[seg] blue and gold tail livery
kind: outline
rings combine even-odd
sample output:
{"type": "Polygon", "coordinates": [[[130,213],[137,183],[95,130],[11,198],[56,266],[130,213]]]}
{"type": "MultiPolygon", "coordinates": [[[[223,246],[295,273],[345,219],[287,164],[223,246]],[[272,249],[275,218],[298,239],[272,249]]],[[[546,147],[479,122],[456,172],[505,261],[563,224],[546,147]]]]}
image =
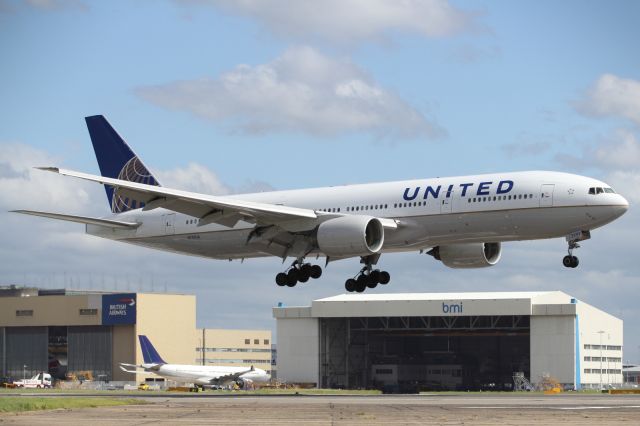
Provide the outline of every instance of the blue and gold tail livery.
{"type": "MultiPolygon", "coordinates": [[[[86,122],[97,160],[102,176],[112,178],[151,185],[160,186],[158,180],[153,176],[142,162],[102,115],[85,117],[86,122]]],[[[124,194],[119,194],[118,190],[114,190],[111,186],[104,185],[112,213],[119,213],[138,208],[144,207],[144,203],[129,197],[124,194]]]]}
{"type": "Polygon", "coordinates": [[[147,364],[167,364],[161,357],[153,346],[148,338],[144,335],[138,335],[139,339],[143,356],[144,363],[147,364]]]}

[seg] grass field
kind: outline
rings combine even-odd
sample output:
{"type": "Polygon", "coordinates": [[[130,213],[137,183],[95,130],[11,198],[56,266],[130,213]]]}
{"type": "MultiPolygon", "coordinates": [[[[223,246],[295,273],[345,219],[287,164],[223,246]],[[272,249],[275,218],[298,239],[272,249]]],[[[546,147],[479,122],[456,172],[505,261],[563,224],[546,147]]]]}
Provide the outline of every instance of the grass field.
{"type": "Polygon", "coordinates": [[[91,397],[67,397],[4,397],[0,398],[0,413],[18,412],[56,409],[89,408],[105,406],[136,405],[145,403],[137,399],[122,399],[91,397]]]}

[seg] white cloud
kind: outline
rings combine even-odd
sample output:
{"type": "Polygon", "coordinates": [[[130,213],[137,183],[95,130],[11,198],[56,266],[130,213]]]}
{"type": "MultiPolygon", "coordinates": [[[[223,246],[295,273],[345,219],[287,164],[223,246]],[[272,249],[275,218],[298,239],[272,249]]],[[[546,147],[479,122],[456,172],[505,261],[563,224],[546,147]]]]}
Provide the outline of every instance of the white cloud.
{"type": "Polygon", "coordinates": [[[336,43],[353,43],[373,39],[383,39],[393,32],[401,32],[418,34],[427,37],[441,37],[455,35],[475,27],[473,14],[460,10],[445,0],[329,0],[321,1],[253,0],[181,0],[180,3],[187,4],[191,3],[206,4],[223,9],[233,14],[244,15],[263,23],[268,30],[279,36],[305,40],[312,39],[325,40],[336,43]]]}
{"type": "Polygon", "coordinates": [[[607,116],[622,117],[632,121],[637,125],[640,125],[640,81],[621,78],[612,74],[603,74],[587,92],[582,100],[579,101],[574,105],[578,112],[590,116],[596,116],[603,117],[607,116]]]}
{"type": "Polygon", "coordinates": [[[618,129],[609,136],[595,143],[583,146],[581,152],[577,154],[560,154],[555,157],[558,161],[568,167],[589,168],[595,168],[610,173],[617,171],[637,171],[640,163],[640,142],[635,134],[625,129],[618,129]]]}
{"type": "Polygon", "coordinates": [[[392,139],[435,138],[444,135],[444,130],[394,93],[381,87],[362,70],[350,61],[332,59],[309,47],[290,48],[272,62],[255,66],[241,65],[215,79],[207,78],[169,83],[164,85],[139,87],[135,92],[145,100],[169,109],[185,111],[208,120],[224,123],[248,133],[283,132],[294,132],[307,133],[318,136],[333,136],[340,133],[359,131],[371,132],[378,137],[392,139]]]}
{"type": "Polygon", "coordinates": [[[165,186],[178,189],[205,194],[216,195],[223,195],[232,191],[226,185],[222,183],[216,174],[204,166],[194,163],[190,163],[184,168],[177,168],[166,171],[157,171],[159,181],[165,186]]]}

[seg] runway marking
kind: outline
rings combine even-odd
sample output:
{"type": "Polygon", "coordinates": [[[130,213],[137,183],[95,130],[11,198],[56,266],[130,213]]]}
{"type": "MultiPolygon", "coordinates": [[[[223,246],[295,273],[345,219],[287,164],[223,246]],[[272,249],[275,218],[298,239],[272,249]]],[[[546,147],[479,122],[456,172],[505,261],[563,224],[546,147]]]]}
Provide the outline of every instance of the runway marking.
{"type": "Polygon", "coordinates": [[[593,409],[611,409],[632,408],[640,408],[640,405],[633,405],[627,406],[624,405],[620,406],[591,406],[569,407],[551,407],[549,408],[560,410],[572,410],[593,409]]]}

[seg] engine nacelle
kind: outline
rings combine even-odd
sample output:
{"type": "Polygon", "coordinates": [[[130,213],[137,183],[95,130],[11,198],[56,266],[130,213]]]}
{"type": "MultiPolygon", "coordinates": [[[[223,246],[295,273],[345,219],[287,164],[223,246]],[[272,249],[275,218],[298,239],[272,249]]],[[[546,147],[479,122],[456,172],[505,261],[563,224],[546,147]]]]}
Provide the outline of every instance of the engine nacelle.
{"type": "Polygon", "coordinates": [[[384,240],[384,229],[382,223],[377,218],[369,216],[358,216],[354,215],[330,219],[320,224],[318,228],[316,237],[319,249],[327,256],[365,256],[377,253],[382,247],[384,240]]]}
{"type": "Polygon", "coordinates": [[[478,268],[492,266],[498,262],[501,256],[501,244],[499,243],[470,243],[454,244],[438,246],[429,251],[428,254],[432,255],[435,259],[439,260],[448,267],[453,268],[478,268]]]}

